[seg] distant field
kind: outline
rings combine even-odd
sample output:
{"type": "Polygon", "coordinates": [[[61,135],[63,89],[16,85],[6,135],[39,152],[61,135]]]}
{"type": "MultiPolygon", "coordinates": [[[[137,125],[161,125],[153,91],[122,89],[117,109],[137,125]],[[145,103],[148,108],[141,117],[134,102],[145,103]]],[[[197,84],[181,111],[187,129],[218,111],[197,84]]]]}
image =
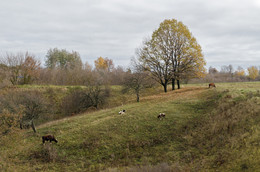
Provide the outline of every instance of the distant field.
{"type": "MultiPolygon", "coordinates": [[[[231,82],[229,83],[215,83],[217,88],[224,89],[241,90],[253,91],[258,90],[260,89],[260,82],[231,82]]],[[[182,86],[187,87],[195,86],[198,87],[208,87],[208,83],[202,83],[198,84],[189,84],[185,85],[185,84],[182,86]]]]}
{"type": "Polygon", "coordinates": [[[166,171],[254,171],[260,170],[260,91],[260,82],[250,82],[246,83],[216,83],[216,88],[208,89],[208,84],[194,84],[182,85],[182,89],[165,93],[158,90],[144,93],[140,103],[134,102],[135,96],[123,97],[119,102],[120,88],[116,86],[112,88],[116,99],[112,101],[119,103],[116,107],[107,108],[96,112],[83,114],[54,121],[38,126],[38,133],[36,134],[29,130],[2,137],[0,141],[0,169],[7,171],[120,171],[156,171],[160,169],[166,171]],[[59,142],[55,143],[42,145],[41,136],[46,134],[54,134],[59,142]],[[160,120],[156,116],[162,112],[166,113],[166,119],[160,120]],[[121,115],[117,114],[122,109],[126,109],[126,114],[121,115]],[[121,100],[125,103],[119,104],[121,100]]]}

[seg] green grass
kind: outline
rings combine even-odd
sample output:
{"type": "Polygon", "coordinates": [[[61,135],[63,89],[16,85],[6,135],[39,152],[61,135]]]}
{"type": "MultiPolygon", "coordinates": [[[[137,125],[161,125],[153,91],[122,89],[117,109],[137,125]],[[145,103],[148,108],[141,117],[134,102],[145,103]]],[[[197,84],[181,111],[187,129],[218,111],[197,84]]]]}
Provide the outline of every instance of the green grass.
{"type": "MultiPolygon", "coordinates": [[[[103,170],[112,171],[132,169],[138,171],[149,167],[150,171],[160,168],[176,169],[180,171],[241,171],[245,170],[254,171],[260,170],[259,125],[259,109],[260,99],[257,91],[260,87],[259,83],[216,83],[217,89],[207,89],[207,84],[185,85],[183,89],[143,97],[140,103],[136,103],[127,99],[121,106],[104,109],[96,112],[84,114],[47,123],[38,127],[38,133],[35,134],[29,130],[16,133],[1,138],[0,145],[0,168],[9,171],[98,171],[103,170]],[[42,145],[41,136],[46,134],[54,134],[59,142],[55,143],[42,145]],[[166,119],[158,120],[157,115],[161,112],[166,112],[166,119]],[[120,116],[117,112],[126,108],[126,114],[120,116]]],[[[113,94],[120,96],[119,88],[115,87],[118,91],[113,94]]]]}

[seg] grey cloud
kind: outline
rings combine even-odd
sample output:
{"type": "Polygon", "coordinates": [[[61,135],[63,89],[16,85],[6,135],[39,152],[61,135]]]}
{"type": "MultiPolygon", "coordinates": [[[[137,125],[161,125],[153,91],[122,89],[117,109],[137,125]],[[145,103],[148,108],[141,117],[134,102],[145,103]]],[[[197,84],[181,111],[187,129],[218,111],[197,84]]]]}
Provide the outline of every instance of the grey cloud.
{"type": "Polygon", "coordinates": [[[237,65],[251,65],[260,64],[260,53],[259,49],[260,43],[260,22],[257,17],[260,16],[260,3],[255,0],[221,0],[217,1],[199,0],[133,0],[129,1],[113,0],[98,0],[94,1],[86,0],[26,0],[22,1],[16,0],[1,2],[0,11],[0,19],[1,23],[0,32],[0,52],[29,51],[43,59],[48,49],[55,47],[78,51],[81,55],[83,60],[93,64],[94,59],[100,56],[108,57],[114,60],[115,64],[126,66],[129,64],[131,56],[135,55],[135,50],[142,42],[143,38],[150,36],[163,20],[174,18],[182,22],[187,25],[202,47],[208,66],[232,64],[237,65]]]}

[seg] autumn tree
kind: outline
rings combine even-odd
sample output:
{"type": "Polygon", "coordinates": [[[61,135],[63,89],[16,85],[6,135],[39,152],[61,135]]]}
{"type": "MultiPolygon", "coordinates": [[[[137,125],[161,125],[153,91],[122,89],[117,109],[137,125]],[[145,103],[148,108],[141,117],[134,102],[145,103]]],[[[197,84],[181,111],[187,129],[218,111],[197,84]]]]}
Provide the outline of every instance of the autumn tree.
{"type": "Polygon", "coordinates": [[[185,25],[181,22],[174,19],[170,20],[164,20],[160,25],[158,29],[153,32],[152,38],[144,42],[143,46],[139,52],[140,61],[142,61],[144,66],[147,70],[151,72],[160,83],[164,86],[164,90],[167,91],[167,84],[172,80],[172,89],[175,89],[175,80],[177,80],[178,88],[180,88],[180,80],[186,78],[203,77],[205,74],[205,63],[200,45],[198,44],[196,40],[185,25]]]}
{"type": "Polygon", "coordinates": [[[151,39],[145,40],[141,48],[137,50],[137,55],[139,56],[139,60],[145,70],[150,72],[152,76],[152,78],[164,87],[164,92],[167,92],[167,86],[170,81],[171,77],[172,79],[171,64],[170,59],[167,54],[162,53],[162,52],[161,48],[157,45],[155,39],[154,41],[153,36],[151,39]]]}
{"type": "Polygon", "coordinates": [[[40,67],[40,61],[37,60],[34,55],[29,54],[31,53],[25,52],[27,53],[21,53],[13,54],[7,53],[6,56],[2,56],[0,60],[1,66],[0,64],[0,68],[6,72],[6,78],[7,76],[12,84],[12,85],[23,84],[28,84],[32,82],[33,80],[37,78],[40,67]]]}
{"type": "Polygon", "coordinates": [[[173,19],[171,20],[166,20],[160,24],[159,29],[154,32],[155,36],[158,39],[157,44],[161,47],[163,52],[168,55],[171,61],[172,71],[172,89],[175,90],[175,80],[177,80],[178,89],[180,89],[180,80],[193,78],[200,77],[204,77],[206,70],[204,67],[206,63],[205,63],[202,52],[201,47],[197,42],[195,37],[192,35],[187,26],[186,26],[181,22],[173,19]]]}
{"type": "Polygon", "coordinates": [[[29,91],[12,91],[4,94],[0,96],[0,113],[4,113],[4,110],[8,110],[10,113],[17,114],[22,114],[22,116],[20,119],[20,125],[22,130],[22,125],[26,123],[30,125],[34,132],[36,132],[36,130],[34,122],[40,115],[44,115],[46,113],[51,109],[49,104],[48,104],[46,99],[44,95],[39,91],[31,91],[27,90],[29,91]]]}
{"type": "Polygon", "coordinates": [[[114,67],[113,61],[112,60],[107,58],[99,57],[98,59],[94,61],[95,65],[95,68],[98,70],[104,70],[110,72],[114,67]]]}
{"type": "Polygon", "coordinates": [[[245,70],[240,66],[239,65],[235,73],[236,76],[241,77],[245,76],[245,70]]]}
{"type": "Polygon", "coordinates": [[[248,72],[248,76],[250,79],[255,80],[258,75],[259,75],[259,72],[257,68],[258,67],[252,66],[247,68],[248,72]]]}
{"type": "Polygon", "coordinates": [[[111,79],[112,69],[114,69],[114,65],[112,60],[107,58],[99,57],[98,59],[94,61],[95,65],[95,70],[96,78],[98,78],[98,82],[103,84],[104,85],[109,85],[111,83],[111,79]]]}
{"type": "Polygon", "coordinates": [[[21,74],[22,84],[29,84],[34,81],[33,80],[37,79],[39,75],[40,65],[41,65],[40,61],[35,58],[34,56],[27,53],[26,53],[24,62],[23,63],[21,66],[21,74]]]}
{"type": "Polygon", "coordinates": [[[11,132],[11,131],[15,131],[18,127],[20,123],[21,117],[22,116],[19,112],[17,113],[12,113],[5,109],[4,110],[0,112],[0,136],[3,135],[5,135],[11,132]]]}
{"type": "Polygon", "coordinates": [[[47,53],[46,58],[45,64],[47,67],[48,68],[52,69],[56,68],[65,69],[72,69],[80,67],[81,69],[82,65],[82,62],[79,53],[75,51],[70,52],[66,51],[68,50],[55,48],[53,49],[49,49],[47,53]]]}

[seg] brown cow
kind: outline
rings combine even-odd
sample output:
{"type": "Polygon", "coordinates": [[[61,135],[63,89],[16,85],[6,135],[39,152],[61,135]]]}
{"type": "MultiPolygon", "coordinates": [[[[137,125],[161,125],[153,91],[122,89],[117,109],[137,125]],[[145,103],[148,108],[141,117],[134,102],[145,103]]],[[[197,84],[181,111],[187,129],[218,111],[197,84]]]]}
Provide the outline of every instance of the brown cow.
{"type": "Polygon", "coordinates": [[[209,89],[211,87],[215,87],[216,88],[215,84],[214,83],[210,83],[209,85],[209,89]]]}
{"type": "Polygon", "coordinates": [[[47,136],[42,136],[42,141],[44,145],[45,141],[49,141],[52,142],[53,141],[57,143],[58,142],[53,135],[45,135],[47,136]]]}

